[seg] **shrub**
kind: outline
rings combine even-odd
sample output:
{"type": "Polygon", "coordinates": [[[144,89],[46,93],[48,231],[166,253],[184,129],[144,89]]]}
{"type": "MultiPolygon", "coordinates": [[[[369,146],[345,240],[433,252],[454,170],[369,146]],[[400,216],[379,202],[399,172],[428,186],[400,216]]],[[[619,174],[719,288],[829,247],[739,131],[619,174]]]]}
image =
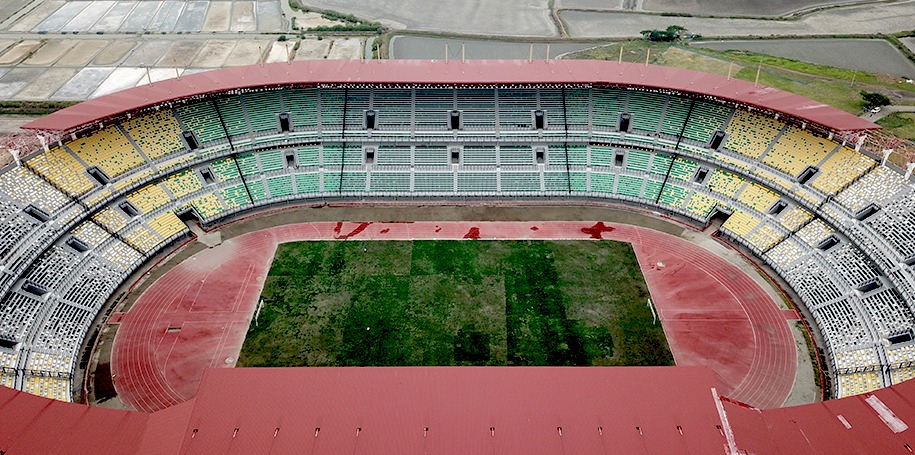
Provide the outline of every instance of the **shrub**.
{"type": "Polygon", "coordinates": [[[872,92],[861,91],[862,99],[863,99],[862,103],[865,109],[869,109],[875,107],[890,105],[891,101],[887,96],[880,93],[872,92]]]}

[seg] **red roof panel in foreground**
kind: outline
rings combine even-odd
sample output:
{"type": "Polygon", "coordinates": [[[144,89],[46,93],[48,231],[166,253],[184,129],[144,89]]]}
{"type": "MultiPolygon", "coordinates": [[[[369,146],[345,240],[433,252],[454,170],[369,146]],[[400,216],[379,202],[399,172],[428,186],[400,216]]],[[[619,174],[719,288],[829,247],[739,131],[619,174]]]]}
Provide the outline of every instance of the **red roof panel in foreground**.
{"type": "Polygon", "coordinates": [[[562,454],[634,453],[697,454],[722,453],[726,441],[716,426],[721,424],[712,392],[714,377],[706,368],[683,368],[433,367],[400,368],[352,368],[210,369],[205,373],[182,445],[183,453],[253,453],[257,452],[292,453],[307,447],[311,454],[424,454],[562,454]]]}
{"type": "Polygon", "coordinates": [[[142,108],[197,95],[218,93],[228,90],[275,86],[329,84],[552,84],[606,84],[663,89],[705,95],[776,111],[838,131],[878,129],[877,125],[828,105],[776,89],[718,75],[671,67],[589,60],[551,60],[547,61],[499,60],[447,61],[393,60],[334,60],[290,62],[227,68],[161,81],[99,97],[43,117],[27,124],[23,128],[37,130],[66,131],[142,108]]]}
{"type": "Polygon", "coordinates": [[[138,445],[151,415],[139,413],[97,408],[51,400],[0,386],[0,452],[11,455],[16,454],[86,453],[99,454],[130,453],[138,445]]]}
{"type": "Polygon", "coordinates": [[[889,388],[851,397],[801,406],[764,410],[759,410],[738,404],[725,402],[724,407],[731,426],[735,429],[736,446],[748,453],[761,454],[819,453],[826,454],[911,454],[915,447],[915,430],[909,426],[915,424],[915,381],[908,381],[889,388]]]}
{"type": "Polygon", "coordinates": [[[375,367],[371,368],[244,368],[207,370],[195,399],[152,414],[96,408],[57,402],[0,386],[0,454],[80,453],[195,454],[250,453],[367,454],[657,454],[909,454],[915,446],[915,403],[915,380],[850,398],[794,407],[760,410],[716,396],[713,372],[702,367],[375,367]]]}

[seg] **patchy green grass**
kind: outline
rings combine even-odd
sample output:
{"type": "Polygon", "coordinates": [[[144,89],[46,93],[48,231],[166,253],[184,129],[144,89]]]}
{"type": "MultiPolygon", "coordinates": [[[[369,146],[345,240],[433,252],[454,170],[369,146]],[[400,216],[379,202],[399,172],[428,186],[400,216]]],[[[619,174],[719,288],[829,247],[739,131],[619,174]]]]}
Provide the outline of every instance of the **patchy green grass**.
{"type": "Polygon", "coordinates": [[[633,63],[645,63],[647,59],[650,64],[659,63],[658,60],[665,51],[671,47],[671,43],[662,43],[650,42],[646,40],[631,40],[614,43],[610,45],[588,49],[573,53],[567,58],[572,59],[589,59],[619,61],[620,57],[620,49],[622,46],[622,61],[633,63]]]}
{"type": "Polygon", "coordinates": [[[490,365],[670,365],[674,363],[659,323],[655,325],[646,304],[648,291],[630,244],[608,241],[423,241],[347,242],[300,242],[279,245],[261,297],[265,303],[256,323],[252,322],[239,359],[239,366],[490,365]]]}
{"type": "MultiPolygon", "coordinates": [[[[862,113],[862,99],[858,89],[850,85],[850,81],[826,80],[817,80],[795,76],[791,78],[779,75],[764,69],[760,73],[759,84],[776,88],[807,97],[838,108],[850,113],[857,114],[862,113]]],[[[752,82],[756,80],[757,69],[746,67],[736,73],[736,78],[752,82]]]]}
{"type": "MultiPolygon", "coordinates": [[[[650,43],[644,40],[632,40],[576,53],[568,58],[618,60],[620,46],[624,48],[623,61],[644,63],[650,49],[650,63],[679,67],[725,75],[731,69],[733,77],[752,82],[756,80],[757,67],[761,69],[758,83],[810,98],[857,115],[862,112],[861,90],[887,94],[894,92],[901,96],[903,92],[915,92],[915,86],[900,82],[899,78],[814,64],[792,59],[738,50],[720,51],[706,48],[698,49],[674,46],[664,43],[650,43]],[[685,55],[692,52],[693,56],[685,55]]],[[[912,99],[912,93],[908,93],[907,99],[912,99]]]]}
{"type": "Polygon", "coordinates": [[[77,104],[77,102],[43,101],[4,101],[0,103],[0,115],[32,115],[37,116],[49,114],[61,109],[77,104]]]}
{"type": "Polygon", "coordinates": [[[889,130],[897,136],[910,140],[915,140],[915,113],[911,112],[904,112],[900,113],[893,113],[876,122],[878,124],[889,130]]]}

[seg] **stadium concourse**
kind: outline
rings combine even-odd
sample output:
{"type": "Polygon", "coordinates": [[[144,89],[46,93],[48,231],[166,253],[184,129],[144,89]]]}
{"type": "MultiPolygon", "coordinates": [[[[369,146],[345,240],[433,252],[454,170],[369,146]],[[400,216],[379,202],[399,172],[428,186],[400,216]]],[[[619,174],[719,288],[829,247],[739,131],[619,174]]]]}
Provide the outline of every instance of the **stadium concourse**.
{"type": "MultiPolygon", "coordinates": [[[[795,292],[813,330],[821,337],[830,396],[843,399],[799,407],[761,410],[722,396],[724,388],[709,370],[684,367],[633,369],[358,369],[206,369],[195,398],[150,414],[104,410],[57,402],[0,387],[0,450],[9,453],[98,450],[210,453],[311,446],[311,453],[455,451],[462,443],[499,453],[596,453],[622,447],[630,452],[909,453],[913,449],[911,379],[915,374],[915,187],[899,169],[879,163],[863,139],[875,124],[812,100],[746,82],[682,69],[597,61],[456,61],[302,62],[217,70],[159,82],[96,98],[39,119],[23,127],[49,140],[47,146],[0,172],[0,385],[64,401],[81,394],[78,376],[93,320],[111,310],[119,287],[152,258],[191,237],[188,219],[211,228],[262,209],[306,203],[399,201],[465,203],[607,202],[647,209],[700,227],[723,220],[718,233],[769,266],[795,292]],[[96,437],[101,427],[113,429],[112,436],[96,437]]],[[[779,401],[780,390],[767,397],[740,396],[751,402],[779,401]]]]}

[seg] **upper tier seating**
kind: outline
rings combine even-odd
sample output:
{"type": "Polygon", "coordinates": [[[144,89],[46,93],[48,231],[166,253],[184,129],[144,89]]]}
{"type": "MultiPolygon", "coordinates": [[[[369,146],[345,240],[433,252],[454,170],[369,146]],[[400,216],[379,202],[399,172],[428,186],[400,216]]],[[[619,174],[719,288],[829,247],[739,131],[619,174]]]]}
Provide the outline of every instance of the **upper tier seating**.
{"type": "Polygon", "coordinates": [[[371,91],[367,89],[362,89],[352,88],[346,91],[345,129],[352,134],[362,134],[365,129],[365,119],[364,114],[370,107],[371,91]]]}
{"type": "Polygon", "coordinates": [[[258,133],[277,132],[279,129],[279,121],[278,116],[282,107],[279,91],[268,91],[266,92],[255,92],[242,94],[240,101],[248,115],[252,131],[258,133]]]}
{"type": "MultiPolygon", "coordinates": [[[[632,127],[637,130],[648,132],[654,132],[659,130],[659,125],[661,117],[661,111],[657,108],[665,105],[666,96],[660,94],[645,92],[629,92],[629,99],[627,111],[632,114],[632,127]]],[[[674,135],[679,133],[678,130],[674,135]]]]}
{"type": "MultiPolygon", "coordinates": [[[[374,90],[374,103],[373,108],[377,111],[376,130],[410,130],[412,126],[412,94],[410,90],[392,89],[374,90]]],[[[476,111],[482,107],[481,103],[487,103],[486,97],[478,100],[472,91],[468,91],[468,99],[463,105],[466,110],[464,116],[465,128],[472,129],[485,126],[486,113],[476,111]]],[[[494,116],[490,113],[490,123],[489,127],[494,128],[494,116]]]]}
{"type": "Polygon", "coordinates": [[[184,224],[173,212],[169,211],[162,214],[148,221],[148,225],[163,239],[167,239],[171,237],[187,230],[186,226],[184,224]]]}
{"type": "Polygon", "coordinates": [[[876,165],[876,162],[872,159],[846,147],[841,147],[831,156],[825,161],[820,169],[820,173],[815,177],[812,183],[814,187],[827,194],[834,195],[876,165]]]}
{"type": "Polygon", "coordinates": [[[184,170],[170,176],[163,181],[165,185],[174,197],[179,198],[189,194],[193,193],[202,189],[202,183],[200,179],[193,170],[184,170]]]}
{"type": "Polygon", "coordinates": [[[80,196],[91,190],[94,185],[87,173],[85,167],[80,163],[66,150],[60,147],[56,147],[47,152],[32,156],[26,163],[27,167],[46,178],[57,188],[74,197],[80,196]]]}
{"type": "Polygon", "coordinates": [[[149,213],[170,202],[172,199],[159,184],[150,184],[128,195],[127,198],[137,209],[144,213],[149,213]]]}
{"type": "Polygon", "coordinates": [[[729,198],[733,198],[745,183],[744,179],[728,172],[719,169],[714,172],[708,180],[708,186],[709,190],[729,198]]]}
{"type": "Polygon", "coordinates": [[[589,114],[591,110],[589,106],[591,102],[591,91],[584,89],[574,89],[572,90],[566,90],[565,111],[565,120],[570,130],[585,130],[589,129],[589,114]],[[581,109],[576,107],[587,106],[589,108],[581,109]]]}
{"type": "Polygon", "coordinates": [[[836,201],[854,213],[871,203],[881,205],[906,187],[901,175],[883,166],[878,166],[837,195],[836,201]]]}
{"type": "Polygon", "coordinates": [[[738,196],[738,200],[761,213],[765,213],[779,199],[779,195],[755,183],[750,183],[744,187],[738,196]]]}
{"type": "Polygon", "coordinates": [[[832,151],[837,148],[838,144],[830,140],[818,137],[807,131],[790,125],[778,139],[767,154],[763,157],[762,162],[793,176],[797,176],[808,166],[817,166],[832,151]]]}
{"type": "Polygon", "coordinates": [[[696,101],[689,120],[683,133],[684,138],[691,139],[702,144],[708,144],[714,132],[722,129],[733,111],[733,109],[724,106],[703,101],[696,101]]]}
{"type": "Polygon", "coordinates": [[[736,109],[726,129],[727,137],[724,147],[728,149],[754,159],[759,159],[765,152],[785,125],[780,121],[740,109],[736,109]]]}
{"type": "Polygon", "coordinates": [[[747,237],[752,230],[760,224],[760,220],[752,215],[748,213],[738,210],[733,213],[721,227],[731,232],[740,237],[747,237]]]}
{"type": "Polygon", "coordinates": [[[212,101],[206,100],[177,107],[174,111],[176,116],[180,119],[186,129],[194,132],[201,144],[205,144],[215,140],[225,139],[226,134],[220,123],[220,118],[217,114],[216,110],[212,101]]]}
{"type": "Polygon", "coordinates": [[[859,372],[846,375],[838,375],[838,384],[837,397],[846,397],[871,392],[884,386],[878,372],[859,372]]]}
{"type": "Polygon", "coordinates": [[[94,132],[87,136],[65,143],[66,147],[70,150],[89,166],[95,166],[102,170],[108,177],[113,178],[132,170],[146,163],[144,158],[122,133],[119,127],[115,125],[94,132]]]}
{"type": "Polygon", "coordinates": [[[214,101],[216,112],[218,116],[217,120],[221,120],[221,127],[225,129],[229,137],[246,136],[249,132],[249,126],[245,111],[241,101],[238,97],[227,97],[223,98],[219,98],[214,101]]]}
{"type": "Polygon", "coordinates": [[[289,113],[294,129],[301,129],[316,128],[318,125],[318,89],[293,89],[283,91],[283,97],[289,113]]]}
{"type": "Polygon", "coordinates": [[[61,378],[41,376],[26,376],[23,389],[27,392],[61,401],[70,401],[70,380],[61,378]]]}
{"type": "Polygon", "coordinates": [[[717,200],[702,193],[694,193],[688,202],[686,207],[687,211],[693,214],[698,218],[703,220],[706,219],[712,210],[717,204],[717,200]]]}
{"type": "Polygon", "coordinates": [[[126,121],[122,125],[124,129],[138,147],[151,161],[181,151],[185,146],[181,138],[181,127],[169,109],[164,109],[136,117],[126,121]]]}
{"type": "Polygon", "coordinates": [[[677,97],[668,97],[668,102],[661,123],[661,132],[672,136],[679,136],[681,131],[685,132],[687,121],[687,116],[690,115],[690,105],[693,103],[689,99],[677,97]]]}
{"type": "Polygon", "coordinates": [[[618,125],[620,115],[623,111],[623,106],[625,103],[625,92],[614,89],[608,89],[596,88],[592,90],[592,124],[595,129],[615,129],[618,125]]]}
{"type": "MultiPolygon", "coordinates": [[[[518,90],[499,90],[499,128],[502,130],[532,130],[532,111],[537,109],[537,91],[532,89],[518,90]]],[[[448,107],[439,112],[443,112],[452,108],[448,107]]]]}

